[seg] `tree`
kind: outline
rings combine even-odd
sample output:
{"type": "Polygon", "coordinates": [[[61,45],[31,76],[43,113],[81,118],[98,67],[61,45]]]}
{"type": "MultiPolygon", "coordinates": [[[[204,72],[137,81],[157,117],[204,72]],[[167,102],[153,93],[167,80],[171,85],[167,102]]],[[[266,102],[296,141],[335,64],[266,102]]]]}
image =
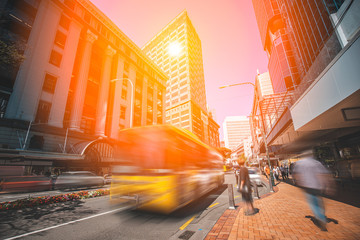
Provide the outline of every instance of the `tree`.
{"type": "Polygon", "coordinates": [[[0,65],[4,66],[5,65],[18,66],[22,63],[25,58],[23,54],[20,53],[20,46],[19,46],[16,44],[11,44],[13,43],[8,44],[1,40],[0,41],[0,65]]]}

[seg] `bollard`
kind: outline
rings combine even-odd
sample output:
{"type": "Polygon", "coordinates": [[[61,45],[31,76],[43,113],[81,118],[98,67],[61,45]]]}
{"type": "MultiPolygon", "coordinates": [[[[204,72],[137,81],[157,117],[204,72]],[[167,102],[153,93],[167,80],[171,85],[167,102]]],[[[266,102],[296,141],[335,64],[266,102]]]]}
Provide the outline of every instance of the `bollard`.
{"type": "Polygon", "coordinates": [[[229,209],[233,209],[231,210],[237,209],[235,208],[234,195],[233,190],[233,186],[232,184],[228,184],[228,188],[229,204],[229,209]]]}
{"type": "Polygon", "coordinates": [[[254,183],[252,184],[254,188],[254,195],[256,195],[252,197],[255,199],[260,199],[260,196],[259,196],[257,183],[254,183]]]}

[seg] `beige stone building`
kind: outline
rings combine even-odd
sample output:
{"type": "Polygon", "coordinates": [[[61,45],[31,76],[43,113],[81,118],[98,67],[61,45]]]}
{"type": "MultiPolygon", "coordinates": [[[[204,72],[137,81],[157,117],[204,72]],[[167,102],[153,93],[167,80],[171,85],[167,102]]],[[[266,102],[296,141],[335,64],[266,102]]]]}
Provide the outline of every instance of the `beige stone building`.
{"type": "Polygon", "coordinates": [[[73,146],[82,141],[91,141],[99,137],[116,139],[121,129],[130,127],[131,121],[134,126],[140,126],[165,123],[165,100],[167,75],[157,66],[107,17],[88,0],[50,0],[46,1],[23,1],[21,5],[16,1],[1,1],[1,19],[6,19],[0,27],[1,35],[4,42],[20,41],[25,42],[24,55],[25,59],[19,67],[9,66],[15,74],[1,73],[0,94],[1,109],[0,120],[0,143],[3,148],[24,150],[31,149],[49,152],[66,152],[73,151],[73,146]],[[132,108],[133,104],[133,116],[130,115],[132,108]]]}

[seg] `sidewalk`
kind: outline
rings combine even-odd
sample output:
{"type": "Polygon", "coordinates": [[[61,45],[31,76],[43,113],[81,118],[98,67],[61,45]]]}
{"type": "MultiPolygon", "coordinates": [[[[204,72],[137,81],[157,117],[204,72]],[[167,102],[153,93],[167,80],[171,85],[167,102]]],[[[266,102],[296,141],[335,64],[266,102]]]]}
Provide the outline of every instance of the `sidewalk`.
{"type": "Polygon", "coordinates": [[[254,201],[254,207],[261,209],[259,213],[253,216],[244,216],[242,205],[241,201],[237,210],[226,210],[208,234],[205,240],[236,239],[345,239],[360,239],[360,208],[325,198],[324,201],[327,217],[338,221],[338,224],[331,222],[327,224],[328,233],[321,231],[307,216],[314,216],[309,208],[301,190],[291,185],[282,182],[278,186],[278,191],[264,198],[254,201]]]}

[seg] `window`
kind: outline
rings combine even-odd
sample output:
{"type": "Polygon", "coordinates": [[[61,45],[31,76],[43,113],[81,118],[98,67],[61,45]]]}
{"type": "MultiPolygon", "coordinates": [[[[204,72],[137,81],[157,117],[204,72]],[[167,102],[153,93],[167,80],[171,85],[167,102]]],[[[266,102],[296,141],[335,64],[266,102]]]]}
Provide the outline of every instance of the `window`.
{"type": "Polygon", "coordinates": [[[87,12],[86,11],[84,18],[85,22],[90,23],[91,17],[89,13],[87,12]]]}
{"type": "Polygon", "coordinates": [[[70,9],[74,10],[75,4],[76,3],[72,0],[64,0],[64,4],[70,8],[70,9]]]}
{"type": "Polygon", "coordinates": [[[128,81],[130,81],[126,79],[128,79],[128,76],[124,71],[123,76],[123,86],[127,87],[128,85],[128,81]]]}
{"type": "Polygon", "coordinates": [[[66,41],[66,35],[60,31],[57,31],[57,33],[55,39],[55,44],[60,47],[64,49],[66,41]]]}
{"type": "Polygon", "coordinates": [[[122,106],[121,105],[120,112],[120,117],[121,119],[125,119],[126,111],[126,107],[122,106]]]}
{"type": "Polygon", "coordinates": [[[57,79],[56,77],[49,74],[47,74],[45,75],[45,79],[44,81],[42,90],[50,93],[54,93],[56,85],[57,79]]]}
{"type": "Polygon", "coordinates": [[[125,49],[125,55],[130,56],[131,52],[129,48],[127,46],[125,49]]]}
{"type": "Polygon", "coordinates": [[[29,149],[37,149],[42,150],[43,148],[44,142],[44,138],[43,136],[35,135],[31,137],[29,145],[29,149]]]}
{"type": "Polygon", "coordinates": [[[344,0],[325,0],[324,2],[326,3],[327,7],[328,10],[331,14],[337,12],[341,6],[343,4],[344,0]]]}
{"type": "Polygon", "coordinates": [[[127,95],[127,91],[124,89],[122,89],[121,98],[125,100],[126,100],[127,95]]]}
{"type": "Polygon", "coordinates": [[[0,92],[0,118],[4,118],[6,109],[8,103],[9,97],[9,95],[5,94],[0,92]]]}
{"type": "Polygon", "coordinates": [[[47,123],[48,121],[51,107],[51,103],[50,103],[40,100],[39,103],[35,120],[35,123],[47,123]]]}
{"type": "Polygon", "coordinates": [[[70,19],[64,15],[61,15],[61,16],[60,20],[59,25],[65,29],[68,30],[70,25],[70,19]]]}
{"type": "Polygon", "coordinates": [[[127,74],[129,71],[129,64],[130,63],[126,62],[124,64],[124,70],[127,74]]]}
{"type": "Polygon", "coordinates": [[[94,133],[95,125],[95,120],[90,118],[83,117],[81,120],[81,124],[80,128],[84,131],[85,134],[92,134],[94,133]]]}
{"type": "Polygon", "coordinates": [[[56,51],[53,50],[51,53],[50,60],[49,62],[54,65],[58,67],[60,66],[62,58],[62,55],[56,51]]]}

